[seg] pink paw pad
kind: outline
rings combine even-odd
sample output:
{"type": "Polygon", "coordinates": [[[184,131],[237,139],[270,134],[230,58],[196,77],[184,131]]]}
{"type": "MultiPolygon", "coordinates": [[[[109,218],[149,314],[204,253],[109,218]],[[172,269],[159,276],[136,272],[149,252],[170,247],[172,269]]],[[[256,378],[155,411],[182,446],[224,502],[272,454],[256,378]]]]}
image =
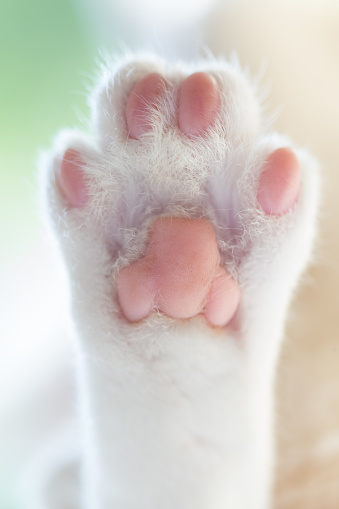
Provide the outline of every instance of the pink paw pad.
{"type": "Polygon", "coordinates": [[[87,187],[83,169],[84,164],[81,155],[78,151],[69,148],[65,153],[61,162],[61,164],[57,173],[57,181],[65,197],[71,206],[71,207],[78,208],[82,207],[86,204],[88,197],[87,187]]]}
{"type": "Polygon", "coordinates": [[[158,101],[166,87],[166,82],[162,76],[157,73],[152,73],[143,78],[135,84],[130,93],[127,101],[125,113],[130,138],[137,139],[150,129],[149,114],[150,108],[157,108],[158,101]]]}
{"type": "Polygon", "coordinates": [[[257,195],[257,201],[265,213],[269,215],[279,216],[288,212],[296,202],[299,193],[300,183],[300,166],[297,157],[293,151],[288,148],[279,148],[272,152],[269,156],[266,162],[260,177],[257,195]]]}
{"type": "Polygon", "coordinates": [[[184,80],[180,87],[178,95],[178,125],[180,130],[188,137],[192,137],[203,134],[213,123],[220,106],[220,98],[216,83],[214,79],[206,73],[202,72],[197,72],[184,80]]]}
{"type": "Polygon", "coordinates": [[[211,224],[206,220],[165,217],[155,220],[149,233],[148,243],[144,257],[121,270],[118,275],[117,282],[118,299],[123,313],[129,321],[134,322],[146,318],[155,308],[175,319],[190,318],[204,312],[209,323],[214,326],[225,326],[235,313],[239,302],[240,292],[236,283],[219,264],[220,258],[214,230],[211,224]]]}
{"type": "Polygon", "coordinates": [[[229,276],[225,270],[220,266],[212,285],[208,298],[205,310],[205,314],[206,318],[210,324],[221,327],[227,324],[232,319],[238,307],[240,299],[240,291],[239,287],[233,278],[229,276]]]}

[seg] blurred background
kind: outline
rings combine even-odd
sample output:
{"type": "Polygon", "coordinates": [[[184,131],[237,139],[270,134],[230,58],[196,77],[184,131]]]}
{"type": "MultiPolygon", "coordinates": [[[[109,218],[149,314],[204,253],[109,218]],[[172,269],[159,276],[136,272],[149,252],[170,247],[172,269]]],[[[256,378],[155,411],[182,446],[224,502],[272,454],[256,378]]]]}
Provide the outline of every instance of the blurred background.
{"type": "Polygon", "coordinates": [[[335,0],[228,0],[195,0],[193,11],[191,0],[164,2],[147,0],[61,0],[54,2],[43,0],[0,0],[0,58],[1,66],[0,97],[0,208],[1,240],[0,265],[0,428],[0,509],[16,509],[11,494],[13,476],[20,462],[17,458],[25,447],[16,436],[17,413],[29,383],[41,384],[46,356],[61,355],[53,338],[63,335],[65,316],[64,297],[39,212],[38,195],[37,160],[41,150],[50,146],[54,135],[63,127],[86,127],[87,112],[86,93],[93,81],[100,48],[107,54],[118,55],[128,47],[133,50],[148,48],[171,58],[189,58],[196,55],[203,45],[216,54],[228,57],[234,49],[253,75],[261,74],[270,91],[267,101],[267,112],[280,112],[274,125],[278,130],[289,135],[297,144],[309,148],[320,161],[323,169],[323,195],[319,237],[315,260],[295,300],[279,367],[277,389],[277,418],[278,458],[276,492],[276,509],[337,509],[339,505],[339,218],[339,142],[339,3],[335,0]]]}
{"type": "Polygon", "coordinates": [[[0,258],[0,509],[11,509],[16,507],[13,494],[16,478],[25,458],[35,449],[40,430],[20,412],[29,398],[30,389],[41,382],[37,373],[44,377],[43,368],[46,349],[53,356],[52,338],[57,322],[62,320],[61,298],[53,263],[40,217],[38,198],[37,158],[42,148],[50,146],[52,138],[61,127],[77,125],[82,112],[86,113],[85,83],[93,68],[95,50],[86,34],[74,6],[70,0],[49,1],[43,0],[18,1],[0,0],[0,56],[1,70],[0,93],[0,258]],[[27,447],[27,441],[22,432],[24,428],[27,432],[33,447],[27,447]]]}

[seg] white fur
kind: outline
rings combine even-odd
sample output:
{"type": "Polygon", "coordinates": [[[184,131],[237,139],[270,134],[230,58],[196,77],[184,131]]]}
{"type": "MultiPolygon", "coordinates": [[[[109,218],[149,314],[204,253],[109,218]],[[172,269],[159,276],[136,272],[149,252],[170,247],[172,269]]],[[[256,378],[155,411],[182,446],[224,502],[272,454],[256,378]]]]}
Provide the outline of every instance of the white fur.
{"type": "Polygon", "coordinates": [[[107,67],[91,98],[92,121],[90,137],[75,131],[60,133],[53,150],[42,160],[42,186],[46,207],[68,271],[74,322],[77,336],[79,413],[82,438],[79,455],[79,463],[83,478],[80,490],[81,506],[86,509],[226,509],[264,509],[269,507],[273,467],[273,394],[274,373],[288,305],[299,277],[309,258],[313,237],[318,194],[318,165],[307,152],[295,149],[288,139],[268,131],[263,120],[256,88],[237,63],[209,60],[187,65],[167,63],[147,55],[136,58],[128,57],[117,64],[107,67]],[[177,321],[159,314],[133,325],[126,322],[117,306],[115,280],[118,269],[140,256],[145,246],[147,227],[154,218],[163,215],[208,218],[215,227],[223,264],[239,283],[242,294],[236,329],[211,329],[202,316],[186,321],[177,321]],[[291,146],[299,157],[302,173],[301,193],[295,208],[282,218],[265,216],[256,206],[256,188],[265,159],[272,150],[282,146],[291,146]],[[175,119],[177,89],[183,77],[202,69],[214,76],[221,91],[222,107],[218,120],[206,135],[192,140],[178,132],[175,119]],[[170,86],[153,119],[153,129],[139,141],[128,138],[124,112],[127,96],[136,80],[155,70],[165,76],[170,86]],[[90,202],[85,208],[69,210],[55,181],[55,173],[67,147],[82,152],[90,193],[90,202]]]}

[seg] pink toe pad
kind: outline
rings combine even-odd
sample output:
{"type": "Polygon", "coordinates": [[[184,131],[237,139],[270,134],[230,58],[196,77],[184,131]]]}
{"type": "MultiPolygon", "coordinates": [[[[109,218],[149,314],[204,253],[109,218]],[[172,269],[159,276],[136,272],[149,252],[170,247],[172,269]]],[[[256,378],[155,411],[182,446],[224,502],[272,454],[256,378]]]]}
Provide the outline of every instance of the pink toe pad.
{"type": "Polygon", "coordinates": [[[220,96],[214,79],[206,73],[202,72],[198,72],[190,76],[183,81],[180,87],[178,97],[178,122],[179,128],[187,137],[194,137],[203,133],[213,124],[220,105],[220,96]]]}
{"type": "Polygon", "coordinates": [[[295,203],[298,196],[300,184],[300,168],[298,159],[294,152],[288,148],[279,148],[270,154],[266,162],[260,177],[257,198],[259,204],[265,213],[269,215],[279,216],[285,214],[295,203]]]}
{"type": "Polygon", "coordinates": [[[117,289],[119,297],[119,301],[126,317],[131,322],[135,322],[146,318],[150,313],[154,307],[154,282],[147,263],[146,263],[144,258],[126,267],[122,268],[117,279],[117,289]]]}
{"type": "Polygon", "coordinates": [[[129,136],[134,139],[139,139],[141,135],[149,130],[149,121],[148,117],[149,113],[149,108],[151,107],[156,109],[159,98],[164,92],[166,85],[164,78],[160,74],[152,73],[143,78],[135,84],[128,98],[126,106],[126,117],[129,136]]]}
{"type": "Polygon", "coordinates": [[[86,183],[83,168],[84,164],[81,157],[81,154],[77,151],[73,149],[67,149],[64,155],[57,175],[58,183],[64,195],[72,207],[77,208],[84,206],[86,204],[88,196],[86,183]]]}
{"type": "Polygon", "coordinates": [[[205,313],[206,318],[210,324],[217,327],[221,327],[227,324],[231,320],[237,309],[240,301],[240,291],[239,287],[233,278],[231,278],[223,268],[219,267],[219,269],[209,294],[206,306],[205,313]]]}

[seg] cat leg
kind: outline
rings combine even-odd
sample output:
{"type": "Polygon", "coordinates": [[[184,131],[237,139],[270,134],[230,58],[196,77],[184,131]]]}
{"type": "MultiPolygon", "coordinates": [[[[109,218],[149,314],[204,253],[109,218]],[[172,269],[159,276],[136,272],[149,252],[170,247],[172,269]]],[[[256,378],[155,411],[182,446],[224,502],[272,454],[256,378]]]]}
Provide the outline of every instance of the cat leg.
{"type": "Polygon", "coordinates": [[[311,252],[317,202],[317,164],[305,151],[295,149],[289,140],[265,129],[254,86],[237,65],[219,61],[200,62],[194,65],[170,65],[151,57],[128,59],[107,70],[92,96],[92,138],[76,132],[63,132],[42,163],[42,186],[52,227],[60,246],[69,276],[73,317],[78,336],[79,373],[78,382],[84,453],[82,507],[89,509],[107,509],[113,506],[129,509],[177,508],[216,509],[262,509],[269,506],[273,459],[273,391],[274,373],[288,304],[311,252]]]}

